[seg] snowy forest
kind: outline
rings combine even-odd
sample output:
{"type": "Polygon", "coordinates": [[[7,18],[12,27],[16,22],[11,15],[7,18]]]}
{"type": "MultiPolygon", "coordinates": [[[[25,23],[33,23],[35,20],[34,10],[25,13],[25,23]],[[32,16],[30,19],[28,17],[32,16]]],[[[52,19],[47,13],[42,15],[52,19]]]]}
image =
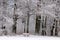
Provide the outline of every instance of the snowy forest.
{"type": "Polygon", "coordinates": [[[0,0],[0,35],[17,35],[15,34],[19,35],[23,33],[27,33],[35,35],[39,35],[48,36],[60,36],[60,0],[0,0]]]}

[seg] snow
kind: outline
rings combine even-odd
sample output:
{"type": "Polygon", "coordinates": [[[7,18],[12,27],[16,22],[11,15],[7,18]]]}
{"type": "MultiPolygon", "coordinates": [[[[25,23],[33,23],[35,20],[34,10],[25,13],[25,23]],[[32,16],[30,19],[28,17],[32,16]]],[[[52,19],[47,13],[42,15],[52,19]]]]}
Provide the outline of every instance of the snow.
{"type": "Polygon", "coordinates": [[[0,40],[59,40],[60,38],[58,37],[53,37],[41,36],[37,36],[31,35],[27,37],[25,36],[18,35],[16,36],[0,36],[0,40]]]}

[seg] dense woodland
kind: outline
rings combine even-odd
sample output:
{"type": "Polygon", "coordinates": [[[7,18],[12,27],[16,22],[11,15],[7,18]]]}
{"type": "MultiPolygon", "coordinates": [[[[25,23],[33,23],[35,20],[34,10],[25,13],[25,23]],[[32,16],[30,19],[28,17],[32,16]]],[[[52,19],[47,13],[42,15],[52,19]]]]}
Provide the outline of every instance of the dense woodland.
{"type": "Polygon", "coordinates": [[[17,34],[28,33],[36,35],[40,35],[53,36],[60,36],[60,0],[0,0],[0,35],[12,35],[17,34]]]}

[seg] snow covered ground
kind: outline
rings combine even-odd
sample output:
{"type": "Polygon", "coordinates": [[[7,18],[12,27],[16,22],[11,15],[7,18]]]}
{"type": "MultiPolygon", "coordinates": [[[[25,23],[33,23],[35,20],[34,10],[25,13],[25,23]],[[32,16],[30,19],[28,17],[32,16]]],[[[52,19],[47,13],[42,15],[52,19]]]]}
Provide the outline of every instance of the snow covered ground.
{"type": "Polygon", "coordinates": [[[53,37],[49,36],[51,37],[45,36],[36,36],[32,35],[26,36],[21,35],[17,35],[15,36],[0,36],[0,40],[60,40],[60,37],[53,37]]]}

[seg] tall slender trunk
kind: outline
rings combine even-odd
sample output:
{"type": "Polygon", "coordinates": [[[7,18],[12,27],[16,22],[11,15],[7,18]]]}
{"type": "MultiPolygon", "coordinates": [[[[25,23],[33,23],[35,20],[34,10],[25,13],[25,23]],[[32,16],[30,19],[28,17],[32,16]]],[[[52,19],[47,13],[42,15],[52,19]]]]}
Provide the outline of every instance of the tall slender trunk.
{"type": "Polygon", "coordinates": [[[27,33],[29,33],[29,19],[30,17],[29,12],[28,10],[27,17],[27,33]]]}
{"type": "Polygon", "coordinates": [[[57,24],[58,21],[56,19],[56,25],[55,32],[55,36],[59,35],[58,34],[57,30],[57,26],[58,22],[57,24]]]}
{"type": "Polygon", "coordinates": [[[14,12],[13,19],[14,23],[13,28],[13,32],[16,33],[16,27],[17,21],[18,17],[17,19],[18,15],[15,13],[17,8],[16,4],[16,0],[15,0],[14,7],[14,12]]]}

